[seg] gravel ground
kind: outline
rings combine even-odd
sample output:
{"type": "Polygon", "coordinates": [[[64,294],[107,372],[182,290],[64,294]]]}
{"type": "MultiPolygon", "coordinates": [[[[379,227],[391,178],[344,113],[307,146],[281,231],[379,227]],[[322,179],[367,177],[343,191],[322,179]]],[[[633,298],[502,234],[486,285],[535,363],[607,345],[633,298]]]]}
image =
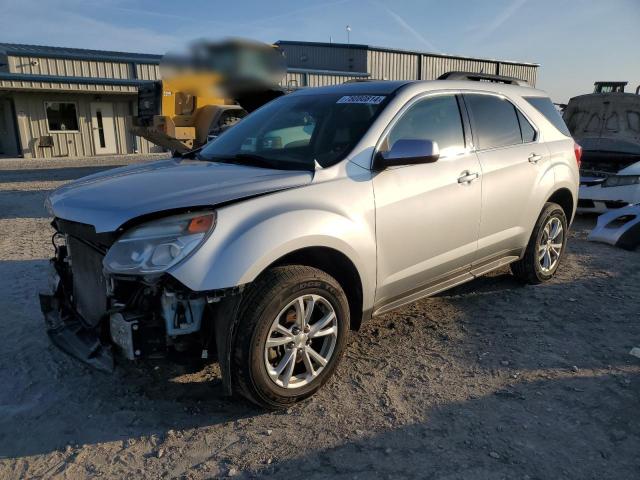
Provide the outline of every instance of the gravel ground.
{"type": "Polygon", "coordinates": [[[571,235],[568,254],[555,280],[539,287],[520,287],[505,270],[371,321],[353,337],[335,378],[313,399],[281,413],[264,412],[244,402],[223,397],[216,365],[197,372],[166,364],[125,365],[107,376],[71,360],[48,343],[35,294],[46,285],[45,265],[51,252],[49,219],[42,205],[47,192],[71,179],[131,160],[113,158],[96,160],[8,161],[0,164],[0,318],[0,478],[203,478],[264,476],[297,478],[580,479],[640,478],[640,360],[628,354],[633,346],[640,346],[640,254],[585,241],[594,219],[578,218],[571,235]]]}

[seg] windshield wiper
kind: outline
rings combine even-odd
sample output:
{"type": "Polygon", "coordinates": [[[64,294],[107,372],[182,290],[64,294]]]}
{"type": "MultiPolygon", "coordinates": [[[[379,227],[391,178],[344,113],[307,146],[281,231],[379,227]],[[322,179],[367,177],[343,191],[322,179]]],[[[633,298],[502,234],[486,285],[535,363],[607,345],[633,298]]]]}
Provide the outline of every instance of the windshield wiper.
{"type": "Polygon", "coordinates": [[[262,166],[266,164],[270,167],[273,167],[274,162],[264,157],[258,155],[252,154],[221,155],[205,156],[198,154],[195,155],[198,160],[215,162],[245,164],[250,163],[257,166],[262,166]]]}
{"type": "Polygon", "coordinates": [[[283,170],[315,170],[314,165],[301,164],[300,162],[289,160],[264,157],[256,154],[248,153],[240,153],[233,155],[205,156],[196,153],[196,158],[203,161],[238,164],[241,165],[249,165],[264,168],[283,170]]]}
{"type": "Polygon", "coordinates": [[[232,159],[235,160],[242,161],[242,164],[246,162],[251,163],[257,166],[261,166],[266,165],[271,168],[277,168],[277,164],[278,162],[256,154],[240,153],[233,156],[232,159]]]}

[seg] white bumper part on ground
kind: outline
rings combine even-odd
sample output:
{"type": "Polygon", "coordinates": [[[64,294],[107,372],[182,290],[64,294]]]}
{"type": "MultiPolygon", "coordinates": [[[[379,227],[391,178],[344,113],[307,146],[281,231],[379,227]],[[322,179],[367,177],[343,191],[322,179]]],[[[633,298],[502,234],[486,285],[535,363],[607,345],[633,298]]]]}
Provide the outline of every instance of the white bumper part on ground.
{"type": "Polygon", "coordinates": [[[596,226],[588,236],[588,240],[606,243],[630,250],[635,249],[640,243],[640,204],[622,208],[603,214],[598,218],[596,226]]]}

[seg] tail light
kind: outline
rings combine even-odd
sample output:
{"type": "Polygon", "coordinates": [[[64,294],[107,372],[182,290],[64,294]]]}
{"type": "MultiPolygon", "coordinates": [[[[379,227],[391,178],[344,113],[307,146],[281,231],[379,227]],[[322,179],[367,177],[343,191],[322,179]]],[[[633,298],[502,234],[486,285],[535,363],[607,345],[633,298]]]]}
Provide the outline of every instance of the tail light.
{"type": "Polygon", "coordinates": [[[578,143],[574,143],[574,152],[576,159],[576,161],[579,168],[581,166],[581,162],[582,152],[583,152],[582,148],[578,143]]]}

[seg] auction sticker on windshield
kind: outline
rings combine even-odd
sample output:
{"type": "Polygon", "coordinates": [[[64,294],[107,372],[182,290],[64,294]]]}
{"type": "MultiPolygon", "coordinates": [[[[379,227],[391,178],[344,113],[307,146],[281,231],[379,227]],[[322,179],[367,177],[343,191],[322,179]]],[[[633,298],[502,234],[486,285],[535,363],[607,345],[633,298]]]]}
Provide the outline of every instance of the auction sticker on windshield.
{"type": "Polygon", "coordinates": [[[385,98],[385,96],[363,95],[348,95],[340,98],[337,102],[339,104],[380,104],[385,98]]]}

